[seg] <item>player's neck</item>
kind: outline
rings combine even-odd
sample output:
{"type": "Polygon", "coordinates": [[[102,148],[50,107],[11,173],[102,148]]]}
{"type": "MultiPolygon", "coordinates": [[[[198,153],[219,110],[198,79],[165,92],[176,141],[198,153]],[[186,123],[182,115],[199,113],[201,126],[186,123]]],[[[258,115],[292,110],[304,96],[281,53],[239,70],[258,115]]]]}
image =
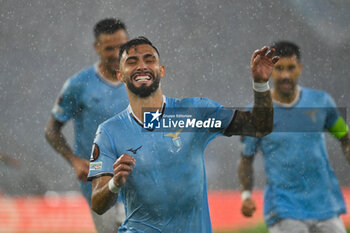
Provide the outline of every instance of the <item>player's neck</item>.
{"type": "Polygon", "coordinates": [[[274,89],[271,90],[271,95],[274,103],[279,105],[287,107],[291,107],[293,106],[299,101],[300,97],[301,88],[297,85],[295,88],[295,91],[289,96],[284,95],[280,93],[274,89]]]}
{"type": "Polygon", "coordinates": [[[144,108],[152,108],[152,111],[157,111],[157,110],[161,111],[163,106],[163,96],[162,92],[159,87],[158,90],[148,97],[144,98],[139,98],[141,97],[137,96],[129,91],[128,90],[128,94],[130,105],[134,114],[137,118],[143,122],[143,114],[144,108]]]}
{"type": "Polygon", "coordinates": [[[118,82],[117,78],[116,77],[116,72],[112,72],[107,69],[100,61],[98,64],[98,70],[100,75],[109,82],[116,83],[114,82],[118,82]]]}
{"type": "Polygon", "coordinates": [[[297,88],[295,88],[295,90],[292,94],[287,96],[280,93],[274,89],[272,89],[271,94],[272,98],[274,101],[286,104],[288,104],[292,103],[296,99],[298,92],[297,88]]]}

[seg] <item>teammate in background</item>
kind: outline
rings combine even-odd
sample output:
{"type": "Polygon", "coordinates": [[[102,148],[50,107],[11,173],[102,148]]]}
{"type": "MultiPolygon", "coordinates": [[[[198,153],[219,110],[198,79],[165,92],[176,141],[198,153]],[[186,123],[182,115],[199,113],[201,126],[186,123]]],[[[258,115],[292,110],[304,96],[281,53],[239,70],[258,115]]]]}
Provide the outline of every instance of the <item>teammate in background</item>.
{"type": "Polygon", "coordinates": [[[313,232],[324,233],[346,233],[344,225],[339,215],[344,214],[346,210],[343,197],[336,177],[330,166],[326,150],[324,130],[328,131],[339,140],[347,160],[350,162],[350,149],[348,127],[336,109],[336,105],[331,97],[326,92],[298,86],[297,82],[302,70],[299,47],[293,43],[281,40],[273,45],[276,54],[281,59],[275,64],[272,74],[274,87],[271,91],[274,107],[274,129],[272,133],[260,139],[249,137],[243,137],[244,148],[239,168],[239,178],[242,189],[242,214],[248,217],[252,216],[255,210],[255,203],[251,198],[251,193],[253,182],[253,159],[259,147],[264,159],[266,176],[267,180],[264,197],[264,217],[270,233],[309,233],[313,232]]]}
{"type": "MultiPolygon", "coordinates": [[[[118,56],[120,46],[129,40],[125,25],[122,21],[112,18],[108,18],[100,21],[95,25],[94,30],[95,41],[94,46],[95,50],[99,57],[99,61],[93,65],[82,70],[65,82],[57,101],[52,111],[52,115],[49,120],[46,127],[45,132],[46,137],[51,146],[65,158],[73,168],[80,182],[82,193],[91,205],[91,182],[86,182],[89,169],[89,162],[92,144],[95,134],[99,124],[125,109],[128,105],[128,99],[125,87],[116,77],[116,71],[118,68],[118,56]],[[66,122],[73,119],[75,137],[74,150],[70,146],[62,133],[62,129],[66,122]]],[[[99,232],[106,232],[115,231],[117,226],[112,230],[107,229],[111,224],[106,221],[102,225],[99,220],[100,216],[93,214],[94,221],[98,228],[99,232]]],[[[121,204],[118,209],[111,211],[111,217],[116,218],[116,211],[121,219],[117,219],[119,226],[124,218],[123,208],[121,204]]]]}
{"type": "Polygon", "coordinates": [[[163,96],[160,81],[165,73],[165,67],[160,64],[158,51],[149,40],[143,37],[139,37],[130,41],[121,47],[119,56],[120,66],[117,75],[119,80],[125,83],[130,103],[129,107],[124,111],[100,125],[94,143],[94,161],[90,163],[89,180],[93,181],[92,209],[101,215],[113,205],[120,194],[126,208],[126,219],[123,225],[119,228],[119,232],[179,232],[183,233],[204,232],[212,232],[208,206],[203,153],[206,146],[210,140],[217,136],[222,135],[230,136],[236,134],[256,136],[264,136],[272,130],[273,117],[272,101],[267,82],[278,57],[273,57],[273,50],[269,51],[267,46],[255,52],[252,57],[251,67],[254,84],[255,107],[252,112],[243,112],[225,108],[212,100],[201,98],[188,98],[181,100],[163,96]],[[156,128],[148,130],[143,127],[144,106],[154,108],[153,120],[167,115],[177,113],[178,109],[187,108],[194,112],[203,109],[201,119],[215,119],[220,120],[222,124],[219,128],[205,129],[201,132],[198,127],[189,132],[182,132],[182,129],[167,134],[156,128]]]}

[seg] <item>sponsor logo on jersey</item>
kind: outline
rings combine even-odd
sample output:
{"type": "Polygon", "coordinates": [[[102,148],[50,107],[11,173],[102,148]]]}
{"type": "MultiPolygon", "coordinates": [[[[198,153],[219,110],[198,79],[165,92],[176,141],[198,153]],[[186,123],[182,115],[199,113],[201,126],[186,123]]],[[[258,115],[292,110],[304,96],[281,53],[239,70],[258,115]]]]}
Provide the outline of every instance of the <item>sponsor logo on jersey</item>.
{"type": "Polygon", "coordinates": [[[126,151],[128,151],[133,152],[131,153],[136,154],[139,149],[143,147],[141,146],[137,147],[139,148],[133,149],[131,148],[126,151]]]}
{"type": "Polygon", "coordinates": [[[91,162],[90,165],[90,169],[91,171],[96,170],[101,170],[102,168],[102,162],[91,162]]]}

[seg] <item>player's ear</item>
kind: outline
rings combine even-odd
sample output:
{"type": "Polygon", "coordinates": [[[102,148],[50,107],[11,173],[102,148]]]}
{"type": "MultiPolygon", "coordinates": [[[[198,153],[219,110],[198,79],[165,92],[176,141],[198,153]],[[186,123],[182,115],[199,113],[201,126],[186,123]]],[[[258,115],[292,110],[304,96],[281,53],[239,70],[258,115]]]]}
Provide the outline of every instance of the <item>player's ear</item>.
{"type": "Polygon", "coordinates": [[[298,75],[299,77],[302,71],[303,66],[302,65],[301,63],[298,63],[299,68],[298,71],[298,75]]]}
{"type": "Polygon", "coordinates": [[[162,65],[160,67],[160,77],[162,78],[165,74],[165,67],[166,66],[162,65]]]}
{"type": "Polygon", "coordinates": [[[124,77],[121,71],[118,69],[116,73],[117,79],[118,81],[123,82],[124,82],[124,77]]]}
{"type": "Polygon", "coordinates": [[[96,52],[98,55],[100,52],[100,44],[98,40],[96,40],[93,45],[96,52]]]}

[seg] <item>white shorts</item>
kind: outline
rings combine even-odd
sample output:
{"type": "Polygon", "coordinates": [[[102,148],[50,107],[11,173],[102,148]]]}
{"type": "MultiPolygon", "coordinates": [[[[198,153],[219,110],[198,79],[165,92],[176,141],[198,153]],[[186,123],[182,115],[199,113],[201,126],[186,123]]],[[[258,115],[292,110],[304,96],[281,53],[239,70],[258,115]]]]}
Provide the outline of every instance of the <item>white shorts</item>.
{"type": "Polygon", "coordinates": [[[301,220],[287,219],[283,219],[279,221],[271,227],[269,227],[269,233],[292,233],[290,232],[297,233],[346,233],[343,221],[340,217],[334,217],[334,218],[323,220],[301,220]]]}

